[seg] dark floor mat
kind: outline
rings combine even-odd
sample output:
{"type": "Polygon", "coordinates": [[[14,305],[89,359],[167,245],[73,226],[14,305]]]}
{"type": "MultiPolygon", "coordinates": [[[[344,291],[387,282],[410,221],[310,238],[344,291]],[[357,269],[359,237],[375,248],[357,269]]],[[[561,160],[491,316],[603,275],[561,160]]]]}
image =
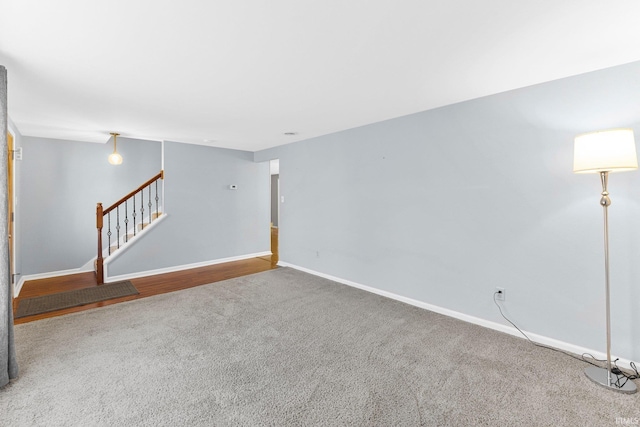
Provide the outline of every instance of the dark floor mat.
{"type": "Polygon", "coordinates": [[[130,281],[121,281],[98,286],[37,297],[23,299],[19,303],[15,318],[20,318],[63,309],[107,300],[126,296],[135,295],[139,293],[130,281]]]}

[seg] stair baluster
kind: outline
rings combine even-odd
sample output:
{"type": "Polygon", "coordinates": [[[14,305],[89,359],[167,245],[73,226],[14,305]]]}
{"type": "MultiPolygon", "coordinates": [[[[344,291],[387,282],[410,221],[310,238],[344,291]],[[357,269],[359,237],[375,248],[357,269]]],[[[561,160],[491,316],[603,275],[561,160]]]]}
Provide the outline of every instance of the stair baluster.
{"type": "Polygon", "coordinates": [[[125,221],[124,219],[125,227],[125,242],[127,242],[129,238],[128,229],[129,218],[128,217],[128,201],[125,201],[124,205],[125,207],[125,221]]]}

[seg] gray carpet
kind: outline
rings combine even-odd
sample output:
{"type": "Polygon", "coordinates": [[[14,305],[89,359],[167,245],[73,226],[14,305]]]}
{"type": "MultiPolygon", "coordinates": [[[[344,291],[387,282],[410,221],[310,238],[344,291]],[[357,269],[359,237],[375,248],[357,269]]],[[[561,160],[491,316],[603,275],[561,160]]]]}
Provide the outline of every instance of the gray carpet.
{"type": "Polygon", "coordinates": [[[121,297],[140,294],[130,281],[123,281],[104,284],[93,287],[63,292],[43,296],[21,299],[19,303],[15,318],[25,317],[49,312],[93,303],[121,297]]]}
{"type": "Polygon", "coordinates": [[[0,424],[16,426],[410,426],[615,426],[617,417],[638,417],[640,405],[640,395],[619,395],[593,384],[582,374],[586,364],[558,353],[538,348],[522,340],[289,269],[279,269],[214,284],[16,326],[16,343],[22,376],[0,391],[0,424]]]}

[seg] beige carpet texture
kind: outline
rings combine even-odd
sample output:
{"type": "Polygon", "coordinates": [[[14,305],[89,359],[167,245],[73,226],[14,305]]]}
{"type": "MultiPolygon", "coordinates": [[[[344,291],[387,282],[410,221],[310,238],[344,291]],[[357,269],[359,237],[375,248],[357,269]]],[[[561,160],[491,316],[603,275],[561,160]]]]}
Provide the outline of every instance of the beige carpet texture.
{"type": "Polygon", "coordinates": [[[616,426],[624,419],[640,418],[640,394],[623,396],[592,383],[583,373],[587,364],[560,353],[533,346],[525,340],[490,330],[287,268],[280,269],[64,316],[15,326],[20,377],[0,391],[0,425],[15,426],[616,426]]]}

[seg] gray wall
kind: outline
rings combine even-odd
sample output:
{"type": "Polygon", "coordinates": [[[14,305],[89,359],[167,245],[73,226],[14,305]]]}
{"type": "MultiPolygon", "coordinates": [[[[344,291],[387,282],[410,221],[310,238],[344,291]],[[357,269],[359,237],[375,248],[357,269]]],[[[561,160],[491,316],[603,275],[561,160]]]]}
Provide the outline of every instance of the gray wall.
{"type": "MultiPolygon", "coordinates": [[[[280,191],[285,200],[280,209],[280,260],[490,321],[503,322],[492,300],[495,286],[506,288],[506,311],[524,330],[589,348],[604,350],[604,301],[602,231],[602,210],[599,204],[599,176],[572,174],[573,137],[579,133],[613,127],[633,127],[640,140],[640,62],[504,93],[255,153],[256,162],[280,158],[280,191]]],[[[613,204],[610,209],[613,353],[626,358],[640,360],[640,172],[612,174],[609,182],[613,204]]]]}
{"type": "Polygon", "coordinates": [[[111,262],[108,268],[109,276],[128,274],[268,251],[270,247],[269,168],[268,163],[253,163],[253,154],[249,152],[170,142],[165,142],[165,197],[167,217],[151,232],[145,235],[125,253],[111,262]],[[237,184],[238,190],[229,190],[231,184],[237,184]]]}
{"type": "Polygon", "coordinates": [[[95,212],[96,204],[101,201],[105,208],[159,172],[161,168],[161,144],[157,142],[118,138],[118,151],[124,158],[123,165],[113,166],[106,161],[113,148],[112,142],[101,144],[30,137],[22,136],[21,142],[23,149],[23,160],[19,164],[20,170],[18,183],[19,227],[21,271],[22,275],[44,273],[79,268],[96,256],[97,240],[95,212]]]}

